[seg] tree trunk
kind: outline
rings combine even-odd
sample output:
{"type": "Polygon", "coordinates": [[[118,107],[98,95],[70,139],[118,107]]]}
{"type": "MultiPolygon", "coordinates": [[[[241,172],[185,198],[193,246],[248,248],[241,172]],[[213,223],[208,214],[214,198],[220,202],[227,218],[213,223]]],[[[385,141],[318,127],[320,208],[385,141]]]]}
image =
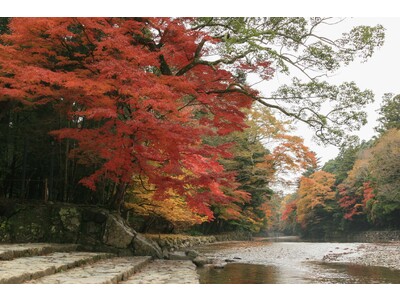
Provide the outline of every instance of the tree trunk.
{"type": "Polygon", "coordinates": [[[68,162],[69,144],[70,143],[69,139],[66,140],[65,155],[65,162],[64,167],[65,165],[64,172],[64,178],[63,195],[63,200],[64,202],[68,202],[68,162]]]}
{"type": "Polygon", "coordinates": [[[112,200],[110,209],[115,210],[120,213],[121,211],[121,207],[124,201],[124,197],[128,186],[127,183],[121,183],[117,185],[117,189],[112,200]]]}
{"type": "Polygon", "coordinates": [[[48,189],[49,193],[48,197],[50,201],[53,200],[53,195],[54,177],[54,143],[52,140],[51,145],[50,163],[50,170],[49,181],[49,185],[48,189]]]}
{"type": "Polygon", "coordinates": [[[26,192],[26,175],[27,167],[28,149],[28,142],[26,138],[24,139],[23,152],[23,160],[22,173],[21,188],[20,195],[20,199],[25,199],[27,195],[26,196],[25,190],[26,192]]]}

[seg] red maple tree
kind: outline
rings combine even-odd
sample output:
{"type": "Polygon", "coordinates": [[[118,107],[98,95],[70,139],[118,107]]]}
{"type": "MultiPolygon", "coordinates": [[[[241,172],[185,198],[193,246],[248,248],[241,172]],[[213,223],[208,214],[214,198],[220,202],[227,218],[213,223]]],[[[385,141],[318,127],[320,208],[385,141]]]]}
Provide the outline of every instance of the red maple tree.
{"type": "Polygon", "coordinates": [[[227,173],[218,162],[219,158],[229,156],[228,145],[213,146],[203,142],[204,136],[223,135],[244,128],[244,116],[241,109],[250,107],[257,92],[248,89],[246,93],[223,92],[234,87],[238,80],[226,66],[234,63],[245,70],[259,68],[271,72],[268,62],[246,62],[245,58],[233,62],[217,61],[211,62],[203,58],[217,41],[200,30],[188,30],[187,18],[14,18],[10,23],[11,34],[2,36],[4,44],[0,46],[0,92],[5,99],[31,106],[53,103],[60,113],[67,114],[71,126],[50,133],[59,139],[72,139],[78,143],[69,153],[81,163],[95,168],[91,175],[82,179],[80,183],[94,190],[100,182],[111,181],[117,185],[111,201],[115,208],[122,203],[126,188],[131,184],[133,175],[145,176],[149,183],[157,186],[155,197],[160,199],[171,189],[184,197],[189,205],[197,212],[213,217],[209,206],[214,202],[227,202],[232,198],[223,193],[224,188],[236,189],[234,173],[227,173]],[[185,174],[185,184],[178,176],[185,174]]]}

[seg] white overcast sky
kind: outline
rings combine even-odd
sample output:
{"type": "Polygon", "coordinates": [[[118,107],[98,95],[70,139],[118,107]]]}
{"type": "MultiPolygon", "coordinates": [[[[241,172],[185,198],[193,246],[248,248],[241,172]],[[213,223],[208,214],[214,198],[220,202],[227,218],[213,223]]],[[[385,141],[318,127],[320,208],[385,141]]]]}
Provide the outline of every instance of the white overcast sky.
{"type": "MultiPolygon", "coordinates": [[[[375,135],[374,128],[377,124],[378,112],[384,94],[389,93],[400,94],[400,85],[398,73],[400,69],[400,59],[396,59],[400,52],[400,17],[396,18],[378,18],[374,17],[362,18],[349,18],[344,19],[341,23],[331,26],[325,26],[319,32],[320,35],[325,36],[332,39],[340,37],[341,33],[349,31],[353,27],[360,25],[374,26],[380,24],[384,27],[386,36],[384,45],[376,50],[373,56],[363,63],[357,60],[326,78],[321,78],[333,84],[340,84],[347,81],[354,81],[358,86],[362,90],[368,89],[373,91],[375,95],[375,99],[374,103],[368,105],[366,109],[368,116],[368,123],[358,131],[350,133],[359,136],[360,140],[368,140],[375,135]]],[[[339,151],[337,147],[333,146],[320,146],[312,140],[313,132],[304,124],[298,122],[296,125],[298,129],[295,133],[304,138],[305,144],[311,148],[317,155],[320,159],[321,166],[327,161],[335,157],[339,151]]],[[[268,96],[278,87],[283,84],[290,84],[290,79],[282,74],[276,73],[272,80],[259,83],[254,87],[261,91],[264,95],[268,96]]],[[[251,82],[257,82],[258,80],[252,78],[251,82]]]]}
{"type": "MultiPolygon", "coordinates": [[[[370,139],[374,134],[373,128],[377,125],[378,111],[382,98],[385,93],[389,93],[400,94],[400,84],[399,80],[400,60],[398,57],[400,53],[400,17],[394,18],[355,18],[349,19],[344,22],[337,29],[358,25],[372,25],[381,24],[386,30],[385,44],[379,49],[374,54],[367,62],[363,63],[355,62],[338,72],[335,76],[328,80],[335,83],[346,81],[355,81],[360,88],[373,90],[375,96],[375,102],[367,107],[368,119],[368,123],[356,134],[362,139],[370,139]]],[[[323,148],[310,144],[321,158],[321,163],[337,155],[337,149],[334,147],[323,148]]]]}
{"type": "MultiPolygon", "coordinates": [[[[399,56],[400,52],[400,17],[384,18],[368,17],[370,18],[350,18],[337,25],[331,27],[332,32],[327,32],[327,34],[334,34],[343,32],[357,25],[368,25],[373,26],[380,23],[386,30],[385,44],[381,48],[377,49],[373,56],[366,62],[362,63],[358,61],[352,63],[348,66],[340,70],[332,76],[326,80],[332,83],[339,84],[345,81],[354,81],[362,89],[369,89],[373,91],[375,95],[375,102],[367,106],[366,110],[368,114],[368,123],[355,133],[362,139],[367,140],[371,138],[375,133],[373,128],[377,125],[378,111],[382,98],[385,93],[389,93],[400,94],[400,84],[399,80],[400,62],[399,56]]],[[[321,159],[322,164],[328,160],[335,157],[338,153],[338,149],[333,146],[325,147],[319,146],[311,140],[312,132],[305,126],[299,126],[298,134],[304,138],[306,143],[321,159]]]]}

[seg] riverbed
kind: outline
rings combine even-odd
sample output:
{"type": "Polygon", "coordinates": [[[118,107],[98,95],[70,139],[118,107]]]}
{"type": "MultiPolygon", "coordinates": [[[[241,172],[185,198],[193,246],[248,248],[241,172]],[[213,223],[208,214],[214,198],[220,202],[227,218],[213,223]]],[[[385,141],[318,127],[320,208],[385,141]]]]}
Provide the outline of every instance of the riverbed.
{"type": "Polygon", "coordinates": [[[400,242],[380,243],[327,243],[305,242],[289,239],[274,240],[266,239],[259,239],[254,241],[224,242],[200,246],[196,248],[199,252],[213,260],[219,262],[219,267],[209,266],[199,269],[201,283],[286,283],[290,284],[317,283],[340,283],[344,284],[355,283],[400,283],[400,242]]]}

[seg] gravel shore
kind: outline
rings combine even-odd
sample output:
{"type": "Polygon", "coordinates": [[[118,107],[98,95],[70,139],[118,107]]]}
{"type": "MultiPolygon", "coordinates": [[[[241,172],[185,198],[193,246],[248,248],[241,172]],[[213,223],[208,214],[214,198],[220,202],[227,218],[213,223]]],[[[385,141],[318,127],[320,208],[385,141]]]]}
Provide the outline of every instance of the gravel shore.
{"type": "Polygon", "coordinates": [[[236,257],[240,257],[240,261],[248,263],[277,264],[288,264],[311,261],[318,262],[349,263],[359,264],[369,266],[376,266],[387,267],[400,270],[400,241],[385,243],[325,243],[303,242],[276,242],[254,241],[252,242],[230,242],[218,243],[197,248],[211,258],[225,260],[225,259],[232,260],[236,257]]]}
{"type": "Polygon", "coordinates": [[[376,266],[387,267],[393,269],[400,270],[400,241],[395,242],[385,243],[363,243],[358,246],[356,251],[356,255],[349,253],[350,254],[344,253],[340,256],[332,259],[329,257],[326,258],[327,261],[338,262],[347,262],[351,263],[364,265],[369,266],[376,266]]]}
{"type": "MultiPolygon", "coordinates": [[[[339,273],[335,268],[342,268],[339,266],[348,266],[385,267],[394,270],[393,272],[400,270],[400,242],[380,243],[326,243],[304,242],[269,242],[265,240],[247,242],[235,242],[217,243],[197,248],[204,255],[217,261],[224,262],[248,263],[253,264],[273,266],[278,267],[284,277],[280,279],[280,283],[318,283],[322,282],[343,283],[379,283],[379,279],[376,281],[367,281],[370,279],[360,279],[360,274],[355,275],[339,273]]],[[[371,272],[371,269],[363,269],[359,273],[371,272]]]]}

